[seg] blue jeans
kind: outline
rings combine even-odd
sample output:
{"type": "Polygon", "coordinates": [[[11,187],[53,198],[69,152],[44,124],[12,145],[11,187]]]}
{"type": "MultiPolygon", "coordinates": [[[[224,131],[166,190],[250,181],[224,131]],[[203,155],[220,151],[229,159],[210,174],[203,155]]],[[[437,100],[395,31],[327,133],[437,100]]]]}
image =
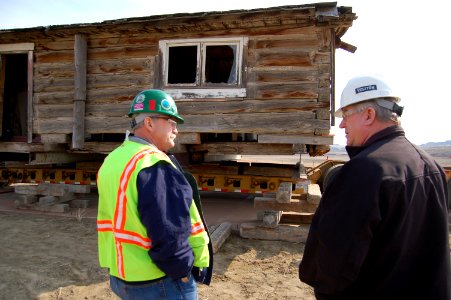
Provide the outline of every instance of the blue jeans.
{"type": "Polygon", "coordinates": [[[148,283],[138,284],[129,284],[113,276],[110,276],[110,286],[113,292],[123,300],[145,300],[149,299],[186,300],[198,300],[197,291],[197,285],[192,275],[187,283],[182,282],[180,279],[174,280],[168,277],[148,283]]]}

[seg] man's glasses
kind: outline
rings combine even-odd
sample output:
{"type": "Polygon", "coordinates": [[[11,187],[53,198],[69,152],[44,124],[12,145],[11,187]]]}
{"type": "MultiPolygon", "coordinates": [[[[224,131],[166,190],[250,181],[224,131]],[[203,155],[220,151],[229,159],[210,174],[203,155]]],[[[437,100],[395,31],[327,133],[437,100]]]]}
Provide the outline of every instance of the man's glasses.
{"type": "Polygon", "coordinates": [[[153,119],[166,119],[168,123],[169,123],[172,128],[172,129],[176,129],[177,127],[177,122],[171,119],[171,118],[160,116],[162,117],[150,117],[153,119]]]}
{"type": "Polygon", "coordinates": [[[355,114],[363,112],[367,107],[361,107],[359,108],[349,109],[345,111],[342,111],[342,118],[345,120],[351,116],[355,114]]]}

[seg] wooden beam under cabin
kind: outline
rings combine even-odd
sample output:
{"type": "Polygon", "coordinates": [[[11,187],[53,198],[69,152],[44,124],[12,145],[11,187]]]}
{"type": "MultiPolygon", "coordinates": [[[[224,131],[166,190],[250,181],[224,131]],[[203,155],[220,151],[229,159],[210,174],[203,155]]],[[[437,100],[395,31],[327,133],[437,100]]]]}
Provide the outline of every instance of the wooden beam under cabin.
{"type": "Polygon", "coordinates": [[[74,49],[75,61],[75,78],[74,97],[73,118],[72,141],[71,149],[81,149],[84,147],[85,131],[85,104],[87,96],[86,84],[87,70],[87,39],[85,35],[81,34],[76,34],[75,37],[74,49]]]}

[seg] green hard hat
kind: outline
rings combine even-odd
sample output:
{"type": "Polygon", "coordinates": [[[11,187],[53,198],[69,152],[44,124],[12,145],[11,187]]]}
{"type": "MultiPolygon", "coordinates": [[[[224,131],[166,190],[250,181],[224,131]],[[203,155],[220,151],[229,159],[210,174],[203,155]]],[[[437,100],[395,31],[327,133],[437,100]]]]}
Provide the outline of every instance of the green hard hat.
{"type": "Polygon", "coordinates": [[[177,123],[182,124],[184,123],[184,119],[178,114],[177,109],[175,102],[172,97],[163,91],[154,89],[151,89],[142,91],[136,95],[131,106],[128,116],[131,117],[135,114],[146,113],[151,113],[167,115],[176,119],[177,123]]]}

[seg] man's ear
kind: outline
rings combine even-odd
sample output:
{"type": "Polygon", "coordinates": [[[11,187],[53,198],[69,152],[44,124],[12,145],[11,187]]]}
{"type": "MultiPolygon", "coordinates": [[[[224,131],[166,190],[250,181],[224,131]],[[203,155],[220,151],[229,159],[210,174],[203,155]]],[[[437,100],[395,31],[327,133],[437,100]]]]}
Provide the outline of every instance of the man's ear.
{"type": "Polygon", "coordinates": [[[144,119],[144,124],[146,128],[151,129],[153,128],[153,120],[149,117],[148,117],[144,119]]]}
{"type": "Polygon", "coordinates": [[[372,107],[370,107],[366,109],[365,114],[365,123],[368,125],[373,124],[376,120],[376,112],[374,108],[372,107]]]}

